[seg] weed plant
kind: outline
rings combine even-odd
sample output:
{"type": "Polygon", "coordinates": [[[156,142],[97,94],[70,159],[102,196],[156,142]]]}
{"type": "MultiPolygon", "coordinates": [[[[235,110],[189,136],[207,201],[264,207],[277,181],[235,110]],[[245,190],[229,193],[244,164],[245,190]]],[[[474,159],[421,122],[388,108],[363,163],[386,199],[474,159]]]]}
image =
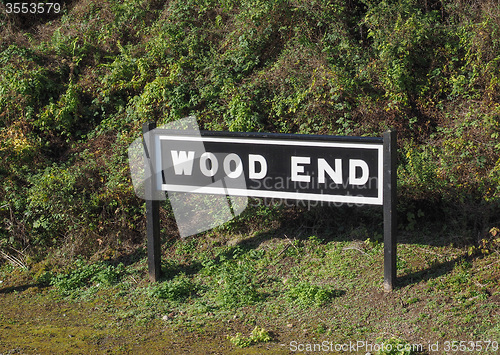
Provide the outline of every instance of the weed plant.
{"type": "Polygon", "coordinates": [[[314,285],[307,283],[302,282],[297,284],[296,286],[292,286],[287,292],[287,298],[292,302],[302,307],[307,307],[314,306],[319,307],[324,305],[329,302],[333,298],[342,295],[342,292],[332,289],[331,287],[314,285]]]}
{"type": "MultiPolygon", "coordinates": [[[[50,280],[51,285],[58,289],[62,294],[67,295],[71,294],[72,291],[93,285],[98,285],[108,286],[116,284],[126,273],[124,265],[120,263],[118,266],[108,265],[101,263],[88,264],[83,259],[77,259],[72,266],[71,269],[66,272],[51,275],[50,280]]],[[[42,279],[46,279],[48,275],[42,275],[42,279]]]]}
{"type": "Polygon", "coordinates": [[[228,336],[230,342],[236,346],[241,347],[248,347],[254,344],[271,341],[271,337],[268,332],[263,328],[256,326],[251,332],[250,336],[246,337],[240,333],[238,333],[234,336],[228,336]]]}
{"type": "Polygon", "coordinates": [[[161,283],[151,288],[151,295],[156,297],[160,299],[165,299],[171,301],[175,301],[180,302],[184,300],[189,297],[194,296],[199,287],[189,278],[182,274],[175,277],[171,280],[161,283]]]}

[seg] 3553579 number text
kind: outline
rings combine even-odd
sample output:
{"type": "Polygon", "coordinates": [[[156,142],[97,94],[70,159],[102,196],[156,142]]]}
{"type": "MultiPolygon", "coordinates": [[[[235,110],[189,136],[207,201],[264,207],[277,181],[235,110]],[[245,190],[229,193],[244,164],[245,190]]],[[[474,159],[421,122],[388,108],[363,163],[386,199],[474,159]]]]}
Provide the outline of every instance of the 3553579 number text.
{"type": "Polygon", "coordinates": [[[15,2],[11,3],[5,3],[6,13],[11,14],[11,13],[16,14],[26,14],[31,13],[29,14],[59,13],[61,10],[61,6],[59,3],[45,2],[47,3],[42,2],[38,3],[34,2],[26,3],[19,3],[15,2]]]}

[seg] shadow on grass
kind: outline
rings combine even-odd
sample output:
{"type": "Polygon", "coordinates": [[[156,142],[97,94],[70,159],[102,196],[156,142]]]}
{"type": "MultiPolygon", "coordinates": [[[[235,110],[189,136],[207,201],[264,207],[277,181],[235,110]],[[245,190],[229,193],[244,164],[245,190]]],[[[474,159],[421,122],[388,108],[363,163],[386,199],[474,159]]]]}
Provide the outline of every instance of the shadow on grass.
{"type": "Polygon", "coordinates": [[[188,264],[176,264],[172,263],[167,260],[167,262],[164,261],[162,264],[160,282],[166,281],[180,274],[193,275],[199,272],[203,267],[200,262],[195,262],[188,264]]]}
{"type": "MultiPolygon", "coordinates": [[[[240,215],[226,224],[225,230],[230,235],[249,236],[231,245],[244,253],[257,248],[270,239],[282,239],[291,245],[286,248],[292,248],[311,238],[323,244],[333,241],[366,241],[369,237],[372,241],[383,242],[383,208],[379,206],[311,206],[302,206],[299,202],[295,207],[293,202],[277,208],[271,207],[267,210],[261,205],[252,205],[240,215]]],[[[446,203],[432,204],[428,201],[405,201],[398,206],[398,244],[415,244],[433,246],[461,246],[474,245],[486,226],[500,225],[500,214],[495,212],[500,210],[500,205],[493,203],[486,205],[478,204],[475,208],[458,205],[452,206],[446,203]]],[[[429,268],[398,277],[398,287],[402,287],[442,276],[452,271],[466,256],[460,256],[453,260],[434,264],[429,268]]],[[[180,274],[192,275],[198,273],[203,267],[200,262],[188,263],[179,263],[163,259],[161,281],[166,281],[180,274]]],[[[147,257],[147,249],[139,248],[129,255],[124,255],[112,262],[121,262],[127,266],[147,257]]],[[[216,256],[214,262],[234,258],[235,249],[231,248],[216,256]]],[[[176,238],[171,238],[167,244],[163,235],[163,245],[175,243],[176,238]]]]}
{"type": "Polygon", "coordinates": [[[125,266],[128,266],[133,264],[143,259],[147,256],[147,249],[143,247],[140,247],[127,254],[123,254],[114,259],[110,260],[109,259],[110,264],[115,265],[117,265],[121,263],[125,266]]]}
{"type": "Polygon", "coordinates": [[[40,283],[31,283],[33,284],[28,284],[19,286],[5,287],[7,288],[0,289],[0,294],[7,294],[17,292],[22,292],[35,287],[39,289],[45,288],[49,287],[49,285],[40,283]]]}
{"type": "Polygon", "coordinates": [[[401,288],[424,281],[437,278],[445,275],[451,272],[456,266],[458,264],[469,258],[465,255],[461,255],[449,261],[434,264],[429,268],[422,270],[398,277],[397,280],[396,288],[401,288]]]}
{"type": "MultiPolygon", "coordinates": [[[[308,206],[307,201],[285,201],[277,208],[269,207],[269,215],[266,221],[256,216],[263,215],[265,199],[260,206],[255,204],[242,213],[240,221],[234,223],[237,230],[249,220],[258,229],[270,221],[280,225],[277,229],[267,232],[271,238],[284,238],[285,233],[291,239],[306,239],[314,235],[326,242],[331,241],[360,240],[376,237],[383,238],[383,206],[360,206],[345,204],[338,206],[325,204],[321,205],[313,204],[308,206]]],[[[494,202],[476,201],[459,203],[452,201],[412,201],[401,200],[398,205],[397,212],[397,219],[400,238],[398,243],[411,244],[417,243],[433,246],[447,246],[451,244],[463,246],[473,244],[482,236],[486,236],[488,231],[491,227],[500,225],[500,201],[494,202]]]]}
{"type": "MultiPolygon", "coordinates": [[[[291,209],[282,213],[279,217],[282,223],[278,228],[255,234],[250,238],[244,239],[236,244],[245,251],[257,248],[268,240],[275,238],[288,240],[289,244],[304,241],[313,237],[323,244],[332,241],[363,241],[369,238],[383,243],[383,212],[381,206],[368,206],[360,207],[352,206],[324,207],[309,210],[291,209]]],[[[477,239],[485,225],[493,225],[500,222],[497,216],[493,216],[490,212],[484,216],[471,216],[462,223],[446,220],[447,212],[438,212],[435,206],[420,217],[415,214],[409,214],[409,218],[400,212],[398,216],[398,244],[410,244],[426,245],[432,247],[454,246],[463,247],[475,244],[477,239]],[[468,223],[482,219],[481,223],[468,223]]],[[[443,276],[453,271],[457,265],[469,258],[465,253],[452,260],[434,263],[428,268],[398,277],[396,288],[400,288],[443,276]]]]}

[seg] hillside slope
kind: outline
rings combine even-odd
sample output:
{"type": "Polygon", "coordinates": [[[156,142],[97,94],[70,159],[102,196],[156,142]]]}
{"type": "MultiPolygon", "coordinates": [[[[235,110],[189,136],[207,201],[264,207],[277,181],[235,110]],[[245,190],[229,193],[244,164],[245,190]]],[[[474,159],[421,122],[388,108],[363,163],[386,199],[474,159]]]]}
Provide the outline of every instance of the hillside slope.
{"type": "MultiPolygon", "coordinates": [[[[489,229],[499,225],[500,175],[500,8],[497,1],[427,0],[371,1],[200,0],[166,1],[145,0],[99,1],[68,1],[57,14],[8,14],[6,5],[0,5],[0,224],[0,247],[7,251],[22,250],[31,255],[41,255],[49,247],[61,248],[66,255],[89,254],[108,248],[125,248],[141,243],[144,230],[143,203],[133,193],[127,165],[126,147],[141,133],[141,123],[152,120],[160,124],[194,114],[203,128],[213,130],[250,131],[346,135],[378,135],[392,126],[398,130],[399,152],[400,219],[402,228],[413,227],[423,219],[436,220],[460,231],[463,240],[471,244],[486,236],[489,229]]],[[[168,208],[163,210],[164,229],[175,230],[168,208]]]]}

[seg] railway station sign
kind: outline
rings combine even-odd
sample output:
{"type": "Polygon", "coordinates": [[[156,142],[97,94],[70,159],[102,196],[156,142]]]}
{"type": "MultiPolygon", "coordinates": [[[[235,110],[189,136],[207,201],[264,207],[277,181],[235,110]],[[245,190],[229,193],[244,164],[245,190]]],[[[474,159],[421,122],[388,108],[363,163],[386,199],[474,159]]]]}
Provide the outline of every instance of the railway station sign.
{"type": "Polygon", "coordinates": [[[255,197],[382,205],[383,201],[383,139],[296,135],[249,134],[202,132],[200,136],[187,135],[177,132],[159,130],[155,135],[155,171],[159,172],[156,181],[158,190],[255,197]]]}
{"type": "Polygon", "coordinates": [[[147,173],[145,178],[149,276],[152,281],[157,281],[160,277],[159,200],[156,196],[174,193],[233,197],[235,196],[292,200],[321,201],[333,203],[347,203],[359,205],[383,205],[384,227],[384,289],[391,292],[396,282],[396,131],[386,131],[382,137],[352,137],[340,136],[221,132],[157,128],[153,122],[143,125],[144,166],[147,173]]]}

